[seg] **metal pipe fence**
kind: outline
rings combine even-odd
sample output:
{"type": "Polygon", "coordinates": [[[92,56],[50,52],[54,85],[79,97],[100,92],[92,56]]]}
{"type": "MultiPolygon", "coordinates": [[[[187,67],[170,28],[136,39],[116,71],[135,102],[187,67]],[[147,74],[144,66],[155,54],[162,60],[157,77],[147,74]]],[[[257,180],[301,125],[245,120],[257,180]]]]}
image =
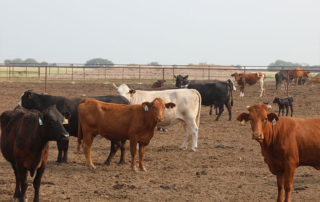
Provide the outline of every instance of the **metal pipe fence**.
{"type": "MultiPolygon", "coordinates": [[[[230,75],[236,72],[247,74],[253,72],[265,72],[267,79],[267,83],[271,85],[275,84],[274,74],[281,70],[285,71],[289,76],[289,71],[303,71],[301,70],[291,70],[297,66],[244,66],[238,67],[230,66],[208,65],[163,65],[159,66],[141,65],[134,65],[116,64],[112,65],[108,64],[91,65],[79,64],[56,64],[52,65],[46,64],[47,65],[31,63],[26,64],[18,63],[12,63],[10,64],[0,63],[0,81],[13,82],[33,82],[38,83],[45,82],[45,93],[47,90],[47,83],[69,83],[73,84],[79,82],[86,84],[101,84],[116,83],[139,84],[151,84],[156,81],[162,79],[167,81],[166,84],[171,84],[170,81],[175,84],[175,80],[174,76],[179,75],[189,75],[189,79],[192,80],[225,81],[228,79],[233,79],[230,75]],[[66,72],[62,72],[64,68],[66,72]]],[[[310,71],[312,76],[320,72],[320,66],[305,66],[304,70],[310,71]]],[[[287,82],[287,95],[289,86],[287,82]]],[[[292,78],[287,77],[287,81],[292,78]]]]}

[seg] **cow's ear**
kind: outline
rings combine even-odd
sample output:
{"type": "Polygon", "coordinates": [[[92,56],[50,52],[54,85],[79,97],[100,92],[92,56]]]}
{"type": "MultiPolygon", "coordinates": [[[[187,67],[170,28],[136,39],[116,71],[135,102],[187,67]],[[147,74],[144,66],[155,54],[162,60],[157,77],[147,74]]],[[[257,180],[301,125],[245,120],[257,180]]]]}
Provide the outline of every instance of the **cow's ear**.
{"type": "Polygon", "coordinates": [[[176,78],[178,77],[174,76],[175,79],[178,79],[176,78]]]}
{"type": "Polygon", "coordinates": [[[246,123],[249,119],[249,114],[247,113],[242,113],[238,115],[236,119],[238,121],[242,122],[244,120],[246,123]]]}
{"type": "Polygon", "coordinates": [[[266,116],[268,116],[268,120],[271,122],[275,119],[277,122],[279,120],[278,116],[274,113],[270,113],[266,116]]]}
{"type": "Polygon", "coordinates": [[[43,121],[44,117],[43,113],[38,113],[38,119],[39,125],[43,125],[43,121]]]}
{"type": "Polygon", "coordinates": [[[29,92],[26,92],[26,95],[28,99],[31,99],[31,92],[27,91],[29,92]]]}
{"type": "Polygon", "coordinates": [[[65,117],[63,118],[70,119],[71,118],[71,114],[68,110],[67,112],[63,112],[61,114],[65,117]]]}
{"type": "Polygon", "coordinates": [[[136,93],[136,90],[129,90],[129,94],[131,94],[132,95],[136,93]]]}
{"type": "Polygon", "coordinates": [[[165,107],[169,109],[169,108],[173,108],[177,105],[175,103],[169,102],[171,103],[167,103],[166,102],[165,107]]]}
{"type": "Polygon", "coordinates": [[[145,111],[150,111],[151,106],[152,108],[152,103],[148,102],[143,102],[142,105],[145,111]]]}
{"type": "Polygon", "coordinates": [[[161,83],[160,79],[159,81],[158,79],[157,83],[161,83]]]}
{"type": "Polygon", "coordinates": [[[188,75],[182,78],[186,79],[184,80],[188,80],[188,75]]]}

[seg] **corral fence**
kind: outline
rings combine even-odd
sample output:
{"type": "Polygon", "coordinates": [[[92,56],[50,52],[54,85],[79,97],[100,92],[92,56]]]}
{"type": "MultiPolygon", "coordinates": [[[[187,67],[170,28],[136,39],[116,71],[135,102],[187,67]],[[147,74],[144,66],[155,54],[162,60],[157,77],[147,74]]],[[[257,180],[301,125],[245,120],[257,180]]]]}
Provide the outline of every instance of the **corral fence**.
{"type": "MultiPolygon", "coordinates": [[[[224,81],[228,79],[233,79],[230,75],[236,72],[240,73],[263,72],[265,73],[267,78],[266,81],[267,85],[275,85],[274,75],[281,70],[289,71],[298,66],[238,66],[206,65],[168,65],[154,66],[150,65],[106,64],[93,65],[73,63],[46,64],[40,63],[0,63],[0,82],[6,82],[45,83],[45,87],[44,92],[47,92],[47,83],[66,83],[73,84],[77,83],[90,84],[126,83],[129,84],[150,84],[161,79],[166,80],[166,84],[174,84],[175,80],[174,76],[181,75],[185,76],[188,75],[189,80],[217,80],[224,81]]],[[[302,68],[311,72],[310,77],[314,76],[320,72],[320,66],[303,66],[302,68]]],[[[287,83],[287,95],[289,87],[287,83]]]]}

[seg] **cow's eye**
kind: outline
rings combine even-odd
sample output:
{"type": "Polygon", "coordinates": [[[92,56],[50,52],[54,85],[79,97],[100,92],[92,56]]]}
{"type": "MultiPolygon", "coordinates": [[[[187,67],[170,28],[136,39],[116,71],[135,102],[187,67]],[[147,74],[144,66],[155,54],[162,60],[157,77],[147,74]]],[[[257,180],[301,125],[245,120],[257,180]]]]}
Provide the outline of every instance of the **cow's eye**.
{"type": "Polygon", "coordinates": [[[250,117],[249,119],[248,117],[248,121],[251,121],[250,117]]]}
{"type": "Polygon", "coordinates": [[[264,122],[265,120],[265,123],[268,119],[269,118],[265,118],[264,122]]]}

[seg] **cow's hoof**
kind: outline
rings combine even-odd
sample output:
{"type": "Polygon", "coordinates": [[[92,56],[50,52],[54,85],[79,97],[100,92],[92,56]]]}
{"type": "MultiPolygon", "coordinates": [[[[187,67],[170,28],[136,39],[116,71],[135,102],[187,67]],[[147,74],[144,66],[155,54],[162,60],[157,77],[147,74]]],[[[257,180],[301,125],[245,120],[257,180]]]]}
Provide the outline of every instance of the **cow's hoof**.
{"type": "Polygon", "coordinates": [[[140,171],[146,172],[148,170],[144,168],[145,169],[140,169],[140,171]]]}
{"type": "Polygon", "coordinates": [[[96,169],[96,167],[94,166],[92,167],[88,167],[88,171],[89,169],[90,171],[96,169]]]}
{"type": "Polygon", "coordinates": [[[196,150],[196,148],[192,149],[191,148],[191,152],[195,152],[196,150]]]}
{"type": "Polygon", "coordinates": [[[136,168],[132,169],[132,171],[137,172],[138,170],[139,169],[136,168]]]}
{"type": "Polygon", "coordinates": [[[106,162],[108,163],[104,163],[103,166],[108,166],[112,163],[106,162]]]}
{"type": "Polygon", "coordinates": [[[184,146],[186,147],[180,147],[180,150],[184,150],[188,147],[184,146]]]}
{"type": "Polygon", "coordinates": [[[163,132],[167,132],[167,129],[162,129],[163,132]]]}
{"type": "Polygon", "coordinates": [[[13,198],[12,201],[14,202],[15,201],[19,201],[21,199],[17,198],[13,198]]]}
{"type": "Polygon", "coordinates": [[[157,130],[160,131],[161,131],[161,128],[158,127],[157,130]]]}

